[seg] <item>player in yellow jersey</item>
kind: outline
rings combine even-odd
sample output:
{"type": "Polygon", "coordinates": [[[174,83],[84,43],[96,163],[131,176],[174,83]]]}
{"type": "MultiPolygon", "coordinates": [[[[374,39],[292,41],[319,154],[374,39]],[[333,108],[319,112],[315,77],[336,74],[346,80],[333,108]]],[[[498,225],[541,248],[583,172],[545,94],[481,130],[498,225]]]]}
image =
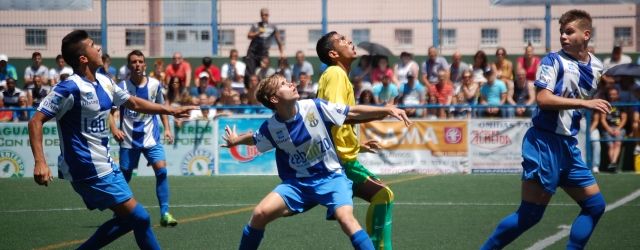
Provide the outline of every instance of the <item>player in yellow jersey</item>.
{"type": "MultiPolygon", "coordinates": [[[[392,249],[391,233],[392,213],[394,195],[392,191],[375,175],[358,162],[357,155],[362,148],[357,138],[352,125],[334,126],[331,131],[338,156],[345,170],[347,177],[353,181],[353,189],[354,195],[368,201],[370,205],[367,212],[366,221],[367,232],[370,236],[376,249],[392,249]]],[[[353,88],[348,76],[352,63],[356,58],[355,48],[351,40],[333,30],[319,39],[316,48],[317,53],[321,61],[329,66],[322,75],[319,81],[319,86],[317,97],[335,103],[349,105],[355,105],[355,98],[353,88]]],[[[375,147],[376,144],[365,143],[364,148],[375,147]]]]}

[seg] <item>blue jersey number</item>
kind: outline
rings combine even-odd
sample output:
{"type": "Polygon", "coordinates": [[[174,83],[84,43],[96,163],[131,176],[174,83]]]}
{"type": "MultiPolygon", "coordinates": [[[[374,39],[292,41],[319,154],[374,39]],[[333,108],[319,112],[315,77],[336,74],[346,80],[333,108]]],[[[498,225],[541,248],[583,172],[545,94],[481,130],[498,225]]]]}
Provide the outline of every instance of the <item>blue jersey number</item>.
{"type": "Polygon", "coordinates": [[[85,131],[88,133],[97,133],[104,132],[106,129],[106,123],[105,119],[99,118],[91,120],[90,120],[86,118],[84,119],[85,127],[85,131]]]}

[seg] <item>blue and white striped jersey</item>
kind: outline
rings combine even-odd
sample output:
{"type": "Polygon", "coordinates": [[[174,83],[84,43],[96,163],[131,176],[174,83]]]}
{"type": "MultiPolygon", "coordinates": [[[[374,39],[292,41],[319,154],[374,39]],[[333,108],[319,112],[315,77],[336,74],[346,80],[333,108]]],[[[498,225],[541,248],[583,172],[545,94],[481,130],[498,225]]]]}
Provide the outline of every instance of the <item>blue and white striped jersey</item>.
{"type": "MultiPolygon", "coordinates": [[[[590,53],[590,62],[585,63],[577,60],[568,54],[562,51],[550,53],[542,59],[541,64],[538,69],[535,84],[539,88],[543,88],[552,91],[554,95],[569,98],[590,99],[595,93],[601,76],[603,72],[603,63],[590,53]]],[[[561,135],[574,136],[577,134],[580,128],[579,122],[582,117],[581,111],[576,109],[558,110],[544,110],[536,108],[532,120],[535,127],[561,135]]]]}
{"type": "MultiPolygon", "coordinates": [[[[124,106],[120,106],[120,128],[125,133],[125,137],[120,146],[123,148],[133,148],[137,149],[144,148],[150,148],[161,143],[160,138],[159,115],[154,115],[141,113],[128,109],[124,106]]],[[[162,86],[157,79],[147,77],[147,82],[141,86],[136,85],[129,80],[122,81],[117,85],[131,95],[153,102],[160,104],[164,104],[164,98],[162,92],[162,86]]]]}
{"type": "Polygon", "coordinates": [[[71,76],[66,80],[57,84],[49,94],[41,103],[37,110],[47,116],[56,118],[59,133],[61,153],[59,157],[59,175],[63,178],[72,181],[78,181],[103,176],[113,171],[112,160],[109,153],[109,135],[108,120],[111,107],[121,105],[129,99],[130,95],[115,85],[108,76],[96,73],[96,82],[91,82],[86,79],[75,74],[71,76]]]}
{"type": "Polygon", "coordinates": [[[341,173],[342,169],[331,136],[331,126],[341,126],[345,120],[349,110],[347,105],[329,103],[320,99],[307,99],[296,102],[297,113],[294,118],[284,122],[275,115],[263,123],[259,129],[253,136],[257,148],[261,153],[276,148],[276,162],[279,176],[282,180],[296,178],[303,178],[327,174],[333,172],[341,173]]]}

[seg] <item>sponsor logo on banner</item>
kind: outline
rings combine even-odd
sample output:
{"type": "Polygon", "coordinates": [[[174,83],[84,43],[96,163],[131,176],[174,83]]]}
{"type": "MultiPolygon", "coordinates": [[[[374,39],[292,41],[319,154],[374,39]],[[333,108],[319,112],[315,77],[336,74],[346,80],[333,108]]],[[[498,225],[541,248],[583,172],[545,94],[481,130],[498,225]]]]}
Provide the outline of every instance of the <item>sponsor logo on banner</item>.
{"type": "Polygon", "coordinates": [[[259,152],[257,148],[258,147],[251,145],[252,146],[239,145],[229,148],[232,158],[240,162],[245,162],[252,161],[259,153],[259,152]],[[244,149],[246,150],[241,150],[242,147],[246,148],[244,149]]]}
{"type": "Polygon", "coordinates": [[[197,150],[187,153],[182,162],[181,166],[181,170],[183,175],[194,176],[211,176],[214,172],[214,154],[206,150],[201,149],[197,149],[197,150]]]}
{"type": "Polygon", "coordinates": [[[488,130],[476,130],[471,132],[471,139],[470,143],[479,147],[483,148],[492,149],[496,149],[512,145],[512,139],[509,134],[502,131],[488,130]]]}
{"type": "Polygon", "coordinates": [[[462,135],[462,128],[458,127],[446,127],[444,128],[445,138],[445,142],[448,144],[459,144],[462,140],[463,136],[462,135]]]}
{"type": "Polygon", "coordinates": [[[24,167],[24,163],[20,156],[12,151],[4,150],[0,152],[0,177],[6,178],[7,177],[23,177],[25,172],[24,167]]]}
{"type": "Polygon", "coordinates": [[[470,150],[469,159],[472,173],[512,173],[521,171],[521,144],[525,133],[531,126],[530,120],[519,119],[501,120],[483,120],[479,119],[470,121],[469,136],[470,150]]]}

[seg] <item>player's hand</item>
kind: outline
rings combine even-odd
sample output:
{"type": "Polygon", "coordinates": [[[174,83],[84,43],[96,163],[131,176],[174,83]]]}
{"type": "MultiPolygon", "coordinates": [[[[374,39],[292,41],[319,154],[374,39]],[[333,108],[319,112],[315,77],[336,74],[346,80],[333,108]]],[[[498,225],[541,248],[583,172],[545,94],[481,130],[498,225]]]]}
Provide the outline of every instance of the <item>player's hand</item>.
{"type": "Polygon", "coordinates": [[[122,142],[124,139],[125,135],[123,131],[119,129],[115,128],[117,129],[113,129],[112,132],[113,135],[115,140],[119,142],[122,142]]]}
{"type": "Polygon", "coordinates": [[[232,130],[228,125],[226,126],[225,127],[225,136],[224,134],[222,138],[225,142],[226,143],[220,146],[229,148],[235,146],[235,138],[236,140],[238,136],[236,130],[236,126],[234,125],[232,130]]]}
{"type": "Polygon", "coordinates": [[[409,119],[405,111],[396,107],[391,106],[387,106],[389,115],[394,117],[401,121],[403,121],[407,127],[412,125],[412,121],[410,120],[409,119]]]}
{"type": "Polygon", "coordinates": [[[199,109],[199,107],[197,106],[182,106],[178,107],[173,107],[170,114],[177,118],[189,118],[190,116],[190,111],[193,110],[199,109]]]}
{"type": "Polygon", "coordinates": [[[166,130],[164,132],[164,136],[168,143],[169,144],[173,144],[174,140],[173,136],[171,132],[172,131],[166,130]]]}
{"type": "Polygon", "coordinates": [[[34,167],[34,181],[40,185],[48,186],[49,183],[53,181],[53,176],[52,176],[50,168],[47,166],[45,162],[36,162],[35,166],[34,167]]]}
{"type": "Polygon", "coordinates": [[[592,110],[605,114],[609,114],[611,110],[611,106],[609,102],[605,100],[601,99],[592,99],[590,100],[586,100],[585,103],[585,107],[592,110]]]}
{"type": "Polygon", "coordinates": [[[360,145],[361,149],[361,152],[376,153],[378,153],[382,148],[381,144],[376,140],[369,140],[360,145]]]}

